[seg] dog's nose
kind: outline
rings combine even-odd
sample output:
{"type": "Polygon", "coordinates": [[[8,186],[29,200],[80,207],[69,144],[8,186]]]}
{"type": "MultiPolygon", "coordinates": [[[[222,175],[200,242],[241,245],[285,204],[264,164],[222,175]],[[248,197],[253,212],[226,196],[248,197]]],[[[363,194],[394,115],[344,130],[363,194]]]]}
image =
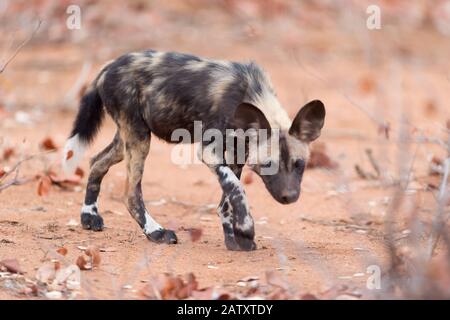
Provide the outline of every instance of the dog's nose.
{"type": "Polygon", "coordinates": [[[287,190],[282,193],[281,198],[283,204],[288,204],[293,202],[296,201],[299,195],[297,191],[293,190],[287,190]]]}

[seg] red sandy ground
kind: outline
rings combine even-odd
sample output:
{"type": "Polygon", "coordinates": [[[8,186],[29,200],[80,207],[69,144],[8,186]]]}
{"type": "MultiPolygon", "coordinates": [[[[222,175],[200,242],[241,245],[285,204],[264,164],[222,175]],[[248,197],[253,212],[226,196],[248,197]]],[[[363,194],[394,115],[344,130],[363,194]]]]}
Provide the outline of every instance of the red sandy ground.
{"type": "MultiPolygon", "coordinates": [[[[224,247],[221,223],[213,210],[202,210],[207,204],[217,204],[221,195],[219,186],[206,167],[199,165],[180,167],[170,161],[172,146],[153,139],[143,182],[144,199],[155,203],[162,199],[177,201],[159,205],[147,205],[157,222],[178,231],[179,244],[171,246],[149,243],[121,202],[125,176],[124,162],[113,167],[103,182],[99,204],[107,228],[102,232],[84,231],[79,225],[71,230],[66,225],[71,218],[78,221],[84,194],[85,177],[80,191],[64,191],[54,186],[47,197],[37,196],[37,181],[12,187],[0,193],[0,259],[17,258],[28,277],[33,277],[46,251],[62,246],[68,249],[67,260],[74,262],[80,251],[77,246],[113,247],[117,251],[101,253],[102,261],[99,269],[82,272],[83,280],[81,298],[136,298],[138,291],[151,276],[167,272],[176,274],[195,273],[201,287],[220,285],[235,287],[236,281],[247,276],[259,276],[263,281],[266,270],[275,270],[288,279],[291,287],[299,291],[317,293],[333,285],[347,283],[365,289],[366,269],[374,258],[384,270],[387,255],[382,223],[387,206],[382,203],[392,191],[358,178],[353,168],[356,163],[370,169],[364,150],[371,146],[385,173],[396,176],[399,117],[402,110],[408,114],[410,121],[430,135],[442,135],[441,127],[449,116],[449,108],[443,102],[449,100],[450,85],[445,77],[445,66],[438,61],[418,71],[409,65],[402,67],[390,64],[388,59],[375,68],[366,65],[361,57],[336,57],[309,64],[312,70],[327,81],[321,81],[307,73],[300,65],[278,60],[277,55],[236,45],[233,51],[225,55],[204,48],[193,52],[216,57],[243,60],[252,57],[262,64],[271,75],[281,101],[292,117],[305,100],[321,98],[327,106],[327,122],[320,141],[325,142],[329,156],[340,164],[337,171],[315,169],[306,171],[300,201],[286,207],[273,201],[258,177],[245,187],[256,224],[256,239],[258,250],[251,252],[230,252],[224,247]],[[377,125],[343,96],[342,91],[348,91],[351,97],[379,116],[391,121],[391,138],[387,141],[377,131],[377,125]],[[186,229],[201,228],[203,232],[201,239],[193,244],[186,229]],[[401,106],[394,97],[396,90],[403,90],[401,106]],[[351,229],[350,224],[365,226],[367,232],[351,229]],[[436,108],[427,107],[429,101],[434,101],[436,108]],[[353,277],[354,273],[364,273],[363,277],[353,277]],[[376,89],[373,93],[370,82],[374,82],[376,89]]],[[[22,52],[10,67],[10,81],[38,104],[53,103],[73,82],[79,69],[73,64],[62,72],[46,75],[39,69],[39,65],[59,61],[63,55],[79,62],[83,59],[75,47],[36,47],[22,52]]],[[[32,116],[33,125],[24,125],[14,122],[14,112],[2,114],[0,132],[4,145],[14,146],[18,154],[31,154],[37,152],[39,143],[48,135],[62,148],[75,114],[46,108],[39,118],[32,116]]],[[[88,159],[110,142],[115,130],[109,118],[80,166],[88,172],[88,159]]],[[[426,175],[427,158],[432,152],[439,153],[439,148],[421,144],[417,149],[413,172],[419,177],[426,175]]],[[[49,161],[32,160],[22,165],[21,176],[32,176],[51,164],[58,170],[59,154],[49,156],[49,161]]],[[[421,202],[425,208],[432,208],[433,200],[431,194],[419,190],[411,196],[421,202]]],[[[17,298],[14,292],[0,288],[0,299],[17,298]]],[[[20,157],[16,156],[1,165],[11,167],[20,157]]],[[[407,227],[401,221],[396,226],[398,233],[407,227]]],[[[438,43],[433,39],[425,37],[422,42],[438,43]]],[[[194,51],[186,46],[181,51],[194,51]]],[[[407,128],[413,135],[417,131],[407,128]]]]}

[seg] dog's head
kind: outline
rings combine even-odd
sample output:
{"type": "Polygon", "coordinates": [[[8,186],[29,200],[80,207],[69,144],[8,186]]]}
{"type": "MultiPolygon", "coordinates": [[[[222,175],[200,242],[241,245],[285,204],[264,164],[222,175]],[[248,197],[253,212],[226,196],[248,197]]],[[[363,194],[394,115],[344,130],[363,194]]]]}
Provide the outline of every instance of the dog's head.
{"type": "Polygon", "coordinates": [[[237,107],[235,114],[235,126],[244,130],[253,129],[258,133],[256,143],[250,142],[248,148],[248,164],[262,179],[273,198],[283,204],[289,204],[295,202],[299,198],[302,178],[309,155],[309,144],[320,136],[321,130],[324,124],[325,108],[322,102],[317,99],[304,105],[297,114],[288,130],[278,129],[272,129],[267,119],[261,110],[251,104],[245,103],[237,107]]]}

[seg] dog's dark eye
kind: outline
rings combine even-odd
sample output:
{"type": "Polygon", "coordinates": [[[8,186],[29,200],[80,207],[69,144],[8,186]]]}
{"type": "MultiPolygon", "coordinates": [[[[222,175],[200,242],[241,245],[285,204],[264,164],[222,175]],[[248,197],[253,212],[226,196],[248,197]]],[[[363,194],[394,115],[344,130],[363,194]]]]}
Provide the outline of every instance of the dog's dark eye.
{"type": "Polygon", "coordinates": [[[296,169],[302,172],[304,171],[305,165],[305,161],[301,159],[299,159],[295,161],[294,165],[296,169]]]}

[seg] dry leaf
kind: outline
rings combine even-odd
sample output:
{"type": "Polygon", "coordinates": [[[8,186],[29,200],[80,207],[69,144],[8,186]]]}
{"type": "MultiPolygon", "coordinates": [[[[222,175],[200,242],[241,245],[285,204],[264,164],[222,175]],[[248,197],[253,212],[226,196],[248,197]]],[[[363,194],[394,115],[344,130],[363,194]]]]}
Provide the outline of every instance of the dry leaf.
{"type": "Polygon", "coordinates": [[[81,269],[79,270],[88,270],[92,269],[91,264],[90,266],[86,260],[83,255],[82,255],[78,257],[76,261],[76,265],[81,269]]]}
{"type": "Polygon", "coordinates": [[[115,252],[118,250],[114,247],[108,247],[104,248],[100,248],[100,250],[99,248],[100,252],[115,252]]]}
{"type": "Polygon", "coordinates": [[[187,298],[191,295],[193,291],[197,290],[198,286],[198,282],[197,282],[194,274],[193,273],[189,273],[187,276],[187,282],[181,289],[180,287],[178,293],[177,291],[177,296],[179,299],[183,299],[187,298]]]}
{"type": "Polygon", "coordinates": [[[7,148],[5,149],[4,150],[3,155],[3,159],[6,161],[10,159],[15,153],[15,150],[12,148],[7,148]]]}
{"type": "Polygon", "coordinates": [[[201,238],[202,234],[202,229],[194,228],[190,228],[192,229],[189,229],[190,238],[192,242],[196,242],[197,241],[201,238]]]}
{"type": "Polygon", "coordinates": [[[68,160],[72,158],[74,154],[75,153],[71,150],[70,149],[67,153],[66,158],[66,160],[68,160]]]}
{"type": "Polygon", "coordinates": [[[376,83],[373,78],[369,76],[366,76],[359,80],[359,82],[358,86],[360,91],[365,94],[368,94],[373,92],[376,86],[376,83]]]}
{"type": "Polygon", "coordinates": [[[4,169],[0,168],[0,178],[2,178],[6,173],[6,171],[4,169]]]}
{"type": "Polygon", "coordinates": [[[75,173],[75,175],[80,177],[80,179],[84,177],[84,172],[81,168],[77,167],[75,173]]]}
{"type": "Polygon", "coordinates": [[[425,112],[427,116],[431,116],[436,114],[438,108],[437,107],[435,101],[432,100],[428,100],[425,104],[425,112]]]}
{"type": "Polygon", "coordinates": [[[49,151],[53,150],[57,150],[57,147],[53,141],[49,136],[42,141],[40,145],[43,150],[49,150],[49,151]]]}
{"type": "Polygon", "coordinates": [[[302,300],[318,300],[318,298],[314,295],[310,293],[307,293],[300,296],[301,301],[302,300]]]}
{"type": "Polygon", "coordinates": [[[205,288],[200,290],[193,291],[191,295],[192,298],[199,300],[211,300],[212,298],[213,293],[214,289],[210,287],[209,288],[205,288]]]}
{"type": "Polygon", "coordinates": [[[197,290],[198,284],[193,274],[189,273],[187,276],[186,282],[178,276],[174,276],[170,274],[165,274],[159,275],[151,281],[151,283],[144,286],[140,292],[141,295],[147,298],[170,300],[173,299],[185,299],[192,296],[193,292],[197,290]]]}
{"type": "Polygon", "coordinates": [[[101,259],[100,254],[100,250],[95,246],[90,246],[86,249],[85,254],[91,258],[91,261],[92,267],[97,267],[100,265],[101,259]]]}
{"type": "Polygon", "coordinates": [[[44,196],[48,195],[49,192],[51,187],[52,182],[48,176],[45,176],[41,177],[38,184],[38,188],[37,192],[39,196],[44,196]]]}
{"type": "Polygon", "coordinates": [[[70,176],[62,177],[58,176],[57,174],[52,171],[49,171],[48,174],[49,178],[50,178],[52,183],[61,187],[67,187],[79,185],[81,182],[81,178],[80,176],[75,174],[70,176]]]}
{"type": "Polygon", "coordinates": [[[67,248],[63,247],[61,247],[56,250],[60,255],[65,256],[66,256],[67,252],[68,252],[67,248]]]}

